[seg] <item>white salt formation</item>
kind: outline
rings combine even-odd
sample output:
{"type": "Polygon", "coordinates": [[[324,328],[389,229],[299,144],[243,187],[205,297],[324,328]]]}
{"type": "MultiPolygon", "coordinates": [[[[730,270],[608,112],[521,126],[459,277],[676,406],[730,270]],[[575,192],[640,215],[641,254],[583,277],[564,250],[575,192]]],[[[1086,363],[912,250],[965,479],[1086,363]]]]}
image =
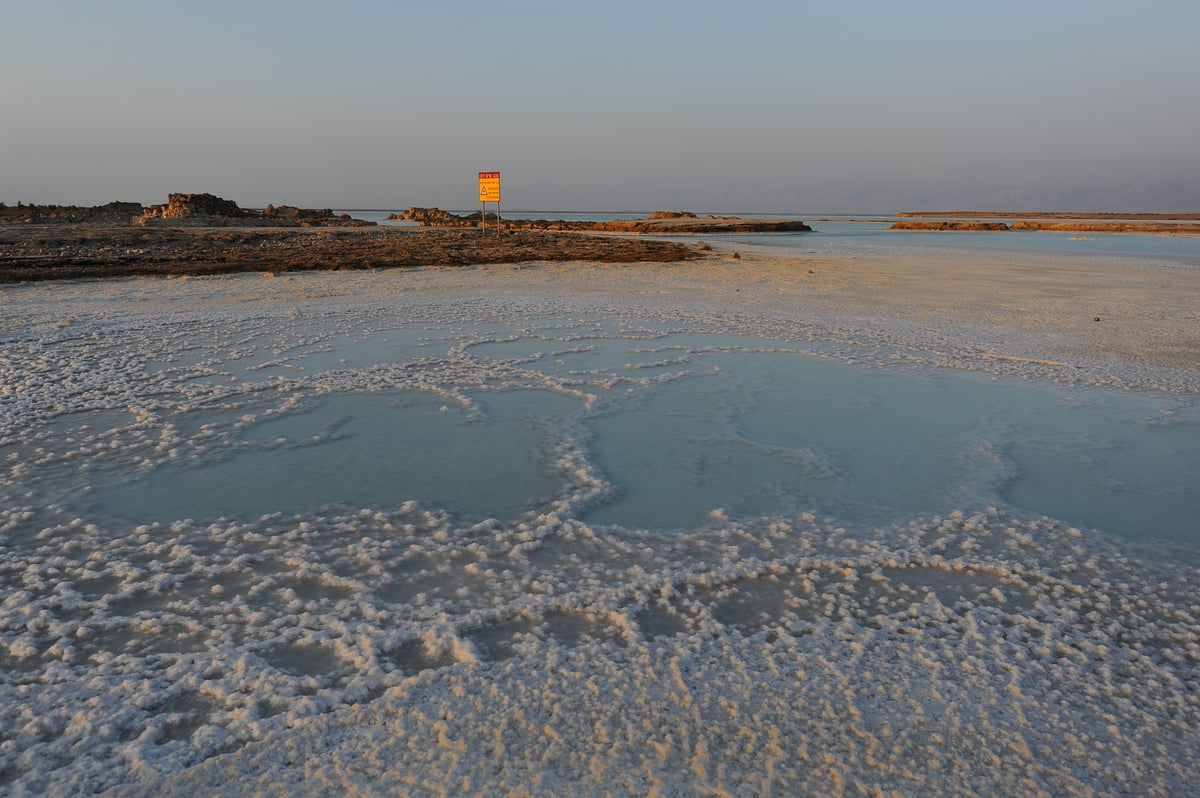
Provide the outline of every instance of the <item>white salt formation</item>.
{"type": "Polygon", "coordinates": [[[0,791],[15,795],[327,794],[354,791],[452,795],[1200,794],[1200,604],[1193,588],[1200,569],[1200,416],[1194,372],[978,355],[983,343],[936,327],[906,336],[883,323],[845,327],[831,317],[652,292],[665,267],[620,269],[623,287],[581,265],[547,269],[552,278],[499,269],[15,286],[4,291],[0,376],[0,791]]]}

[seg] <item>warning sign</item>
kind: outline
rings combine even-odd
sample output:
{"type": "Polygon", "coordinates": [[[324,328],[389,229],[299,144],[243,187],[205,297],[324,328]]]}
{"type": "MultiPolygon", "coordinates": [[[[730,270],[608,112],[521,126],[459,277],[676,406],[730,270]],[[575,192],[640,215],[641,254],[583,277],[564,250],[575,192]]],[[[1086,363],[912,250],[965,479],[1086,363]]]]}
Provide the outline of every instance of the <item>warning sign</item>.
{"type": "Polygon", "coordinates": [[[500,174],[497,170],[496,172],[478,172],[479,190],[479,198],[480,202],[500,202],[500,174]]]}

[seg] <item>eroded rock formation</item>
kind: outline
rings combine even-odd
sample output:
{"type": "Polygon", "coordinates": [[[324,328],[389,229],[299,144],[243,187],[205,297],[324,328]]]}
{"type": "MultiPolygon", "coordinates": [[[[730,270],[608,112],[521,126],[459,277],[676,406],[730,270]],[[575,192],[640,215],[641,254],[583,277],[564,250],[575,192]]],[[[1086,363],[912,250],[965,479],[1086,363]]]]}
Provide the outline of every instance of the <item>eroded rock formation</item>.
{"type": "Polygon", "coordinates": [[[294,206],[269,204],[261,211],[240,208],[236,202],[205,193],[195,194],[171,193],[167,204],[147,207],[141,219],[135,220],[140,224],[177,224],[181,222],[204,226],[251,226],[316,227],[375,226],[374,222],[352,218],[348,214],[334,215],[331,209],[307,209],[294,206]]]}
{"type": "Polygon", "coordinates": [[[234,201],[224,199],[208,193],[192,194],[170,193],[166,205],[152,205],[145,209],[144,216],[148,218],[181,219],[200,217],[229,217],[238,218],[246,215],[234,201]]]}

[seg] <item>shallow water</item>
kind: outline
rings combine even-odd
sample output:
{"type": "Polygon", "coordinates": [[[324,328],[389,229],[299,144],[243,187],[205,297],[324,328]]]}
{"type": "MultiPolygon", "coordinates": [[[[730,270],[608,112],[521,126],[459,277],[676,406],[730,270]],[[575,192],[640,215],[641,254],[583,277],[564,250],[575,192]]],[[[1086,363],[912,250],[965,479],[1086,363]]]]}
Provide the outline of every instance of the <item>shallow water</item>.
{"type": "Polygon", "coordinates": [[[566,484],[553,465],[559,447],[577,447],[611,489],[604,502],[594,502],[579,516],[588,522],[658,530],[694,526],[716,514],[734,518],[809,511],[858,527],[902,522],[921,515],[1010,503],[1016,509],[1131,537],[1199,542],[1200,427],[1195,407],[1177,398],[1077,389],[945,372],[915,373],[848,365],[798,349],[793,341],[683,330],[627,336],[601,317],[523,327],[459,325],[348,330],[306,321],[248,335],[220,326],[191,334],[185,358],[165,353],[143,370],[191,392],[206,384],[224,387],[228,396],[197,405],[186,400],[125,433],[110,419],[105,465],[79,452],[47,452],[44,443],[62,447],[81,420],[72,414],[23,431],[4,454],[22,470],[10,491],[38,485],[47,501],[77,515],[138,523],[251,518],[274,512],[309,513],[341,508],[394,508],[409,500],[468,522],[551,510],[566,484]],[[364,375],[438,362],[454,362],[458,374],[430,391],[396,382],[358,386],[364,375]],[[66,481],[57,497],[53,485],[60,460],[89,466],[82,492],[66,481]],[[150,439],[177,439],[165,461],[128,455],[150,439]],[[53,469],[40,477],[36,449],[53,469]],[[204,445],[188,438],[204,429],[204,445]],[[516,368],[518,383],[504,380],[516,368]]]}
{"type": "Polygon", "coordinates": [[[509,518],[530,507],[543,503],[557,491],[546,453],[552,446],[528,419],[550,419],[579,402],[558,395],[523,391],[514,399],[498,393],[493,404],[516,403],[520,415],[471,420],[462,405],[417,392],[393,394],[328,394],[301,409],[250,424],[230,441],[232,452],[195,461],[170,463],[128,480],[93,488],[79,512],[138,523],[183,519],[252,518],[274,512],[303,513],[365,507],[394,507],[416,498],[426,506],[450,509],[462,519],[509,518]]]}
{"type": "MultiPolygon", "coordinates": [[[[1200,236],[1188,235],[1028,231],[990,231],[956,232],[889,230],[896,218],[867,215],[849,218],[837,215],[777,213],[773,214],[736,214],[744,218],[795,219],[806,221],[813,230],[809,233],[756,234],[751,235],[709,234],[707,238],[747,247],[762,247],[772,250],[788,250],[790,254],[838,255],[914,251],[929,248],[935,250],[961,250],[965,252],[1006,252],[1067,254],[1085,256],[1119,256],[1164,258],[1190,268],[1200,268],[1200,236]]],[[[571,212],[514,210],[505,214],[513,218],[593,221],[644,218],[649,212],[571,212]]],[[[411,226],[416,223],[386,221],[387,211],[352,211],[336,211],[387,225],[411,226]]],[[[460,210],[453,213],[466,214],[472,210],[460,210]]],[[[714,215],[732,215],[719,212],[714,215]]]]}
{"type": "MultiPolygon", "coordinates": [[[[914,692],[916,661],[968,656],[946,643],[968,619],[1001,641],[1036,615],[1039,636],[997,645],[988,656],[1004,669],[1044,657],[1046,682],[1022,682],[1024,713],[1062,720],[1054,690],[1094,682],[1103,691],[1135,690],[1137,707],[1167,701],[1160,727],[1195,729],[1196,620],[1187,589],[1200,549],[1200,416],[1194,396],[1137,393],[916,367],[858,365],[796,323],[672,307],[616,307],[530,296],[316,300],[274,310],[240,308],[247,278],[223,278],[209,299],[178,312],[165,300],[131,315],[122,295],[88,294],[88,316],[67,327],[10,336],[0,366],[8,392],[0,416],[0,537],[5,597],[0,609],[0,700],[7,748],[0,749],[4,782],[30,793],[115,785],[134,772],[169,773],[326,713],[405,694],[411,679],[437,677],[475,694],[504,668],[562,657],[602,680],[660,657],[699,657],[713,641],[754,663],[745,676],[789,704],[798,694],[786,679],[819,651],[855,652],[839,635],[878,635],[905,665],[892,684],[914,692]],[[1121,653],[1121,674],[1097,675],[1088,656],[1096,640],[1121,653]],[[1050,644],[1085,652],[1078,673],[1064,674],[1050,644]],[[1146,566],[1127,552],[1175,546],[1146,566]],[[1142,603],[1113,610],[1124,594],[1142,603]]],[[[1114,760],[1148,743],[1133,712],[1103,749],[1114,760]]],[[[292,283],[312,293],[330,284],[328,275],[303,275],[292,283]]],[[[1068,722],[1102,725],[1096,708],[1080,704],[1068,722]]],[[[582,686],[568,700],[602,711],[582,686]]],[[[963,675],[964,695],[992,688],[963,675]]],[[[1165,747],[1164,785],[1179,754],[1165,747]]],[[[370,274],[338,279],[369,287],[370,274]]]]}
{"type": "Polygon", "coordinates": [[[1062,254],[1090,257],[1102,256],[1151,257],[1166,259],[1182,268],[1200,268],[1200,236],[1188,235],[1022,231],[941,232],[931,231],[889,230],[891,222],[812,222],[813,232],[797,234],[776,234],[764,236],[721,236],[720,239],[744,246],[786,251],[795,255],[858,255],[894,252],[918,252],[925,249],[968,253],[995,252],[1062,254]]]}

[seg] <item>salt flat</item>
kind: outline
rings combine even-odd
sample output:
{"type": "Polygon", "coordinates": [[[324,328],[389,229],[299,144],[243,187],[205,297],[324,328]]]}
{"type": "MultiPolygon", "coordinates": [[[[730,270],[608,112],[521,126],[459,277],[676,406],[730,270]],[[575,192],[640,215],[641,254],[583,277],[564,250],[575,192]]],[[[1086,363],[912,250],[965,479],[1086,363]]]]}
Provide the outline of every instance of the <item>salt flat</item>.
{"type": "MultiPolygon", "coordinates": [[[[1188,442],[1198,431],[1200,270],[1173,260],[931,252],[800,258],[722,246],[708,259],[679,264],[530,264],[327,274],[250,275],[7,286],[0,294],[3,603],[0,607],[0,780],[16,794],[330,793],[354,790],[383,794],[1188,794],[1200,791],[1191,762],[1200,729],[1200,612],[1193,595],[1200,548],[1187,527],[1164,540],[1148,501],[1133,494],[1133,531],[1077,522],[1021,503],[1022,446],[1053,445],[1054,456],[1085,452],[1088,468],[1117,467],[1123,440],[1090,423],[1062,441],[1026,440],[1037,423],[1000,415],[1007,400],[949,423],[958,398],[1001,396],[1066,414],[1096,412],[1188,442]],[[274,462],[298,480],[324,459],[340,463],[317,486],[366,461],[370,472],[444,475],[390,485],[358,478],[363,500],[344,504],[313,495],[221,501],[274,462]],[[896,477],[938,474],[919,502],[880,493],[868,461],[894,457],[896,477]],[[635,501],[639,491],[697,505],[699,518],[650,522],[635,501]],[[873,452],[851,432],[893,418],[922,426],[873,452]],[[824,438],[784,421],[804,414],[785,397],[802,395],[842,433],[824,438]],[[943,400],[945,445],[923,443],[937,426],[916,409],[943,400]],[[902,456],[916,450],[952,455],[940,472],[902,456]],[[467,495],[437,494],[470,461],[467,495]],[[425,463],[387,460],[410,439],[425,463]],[[489,487],[511,478],[530,503],[489,487]]],[[[1200,468],[1185,445],[1171,463],[1200,468]]],[[[1188,493],[1161,498],[1187,510],[1188,493]]]]}

